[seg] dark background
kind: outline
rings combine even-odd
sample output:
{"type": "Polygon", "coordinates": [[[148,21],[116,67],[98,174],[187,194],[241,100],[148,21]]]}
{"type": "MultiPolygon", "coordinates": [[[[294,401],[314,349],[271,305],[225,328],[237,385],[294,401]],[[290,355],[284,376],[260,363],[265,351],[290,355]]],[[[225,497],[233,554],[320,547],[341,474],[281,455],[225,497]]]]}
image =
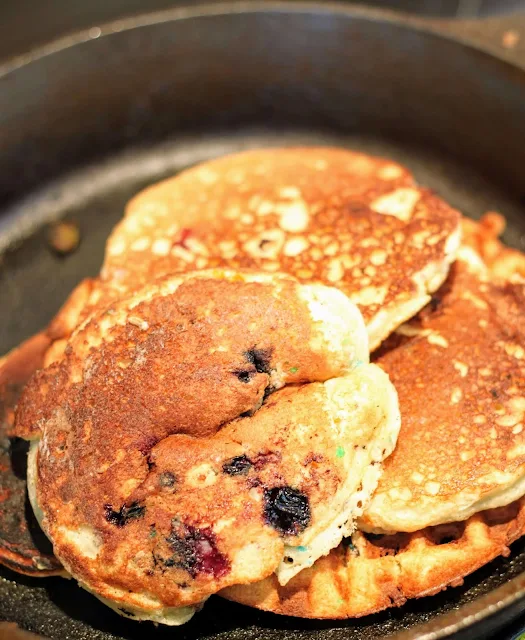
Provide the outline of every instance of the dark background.
{"type": "MultiPolygon", "coordinates": [[[[0,60],[21,53],[55,38],[83,28],[90,27],[119,18],[185,4],[191,4],[191,0],[0,0],[0,60]]],[[[374,0],[362,3],[432,16],[468,18],[500,14],[521,9],[525,12],[525,0],[374,0]]]]}

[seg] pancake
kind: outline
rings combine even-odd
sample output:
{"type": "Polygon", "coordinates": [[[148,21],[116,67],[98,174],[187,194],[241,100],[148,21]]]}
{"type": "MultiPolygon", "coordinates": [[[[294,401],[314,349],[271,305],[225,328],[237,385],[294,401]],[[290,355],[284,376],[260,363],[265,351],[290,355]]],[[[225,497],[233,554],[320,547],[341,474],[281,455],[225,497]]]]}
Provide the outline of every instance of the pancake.
{"type": "Polygon", "coordinates": [[[364,317],[372,350],[394,329],[421,309],[444,280],[459,244],[459,214],[429,190],[418,187],[407,169],[396,163],[341,149],[302,148],[255,150],[207,162],[144,190],[128,204],[124,218],[110,236],[100,280],[92,293],[90,304],[97,305],[166,273],[222,266],[290,273],[303,282],[315,280],[339,288],[357,304],[364,317]]]}
{"type": "Polygon", "coordinates": [[[25,467],[26,451],[20,442],[11,442],[7,435],[14,419],[14,407],[25,384],[35,371],[43,365],[44,356],[51,342],[49,337],[42,333],[31,338],[2,358],[0,358],[0,542],[0,563],[14,571],[28,575],[46,576],[60,573],[62,569],[57,559],[53,556],[51,547],[32,519],[26,516],[26,485],[25,478],[20,472],[25,467]]]}
{"type": "Polygon", "coordinates": [[[374,359],[390,376],[399,394],[403,425],[397,448],[386,464],[381,482],[359,525],[361,529],[379,533],[413,531],[437,524],[464,520],[479,511],[507,505],[525,494],[525,327],[523,320],[525,309],[525,284],[488,282],[488,273],[460,256],[444,286],[425,309],[413,320],[399,328],[374,359]]]}
{"type": "Polygon", "coordinates": [[[360,312],[340,291],[320,285],[299,285],[292,277],[218,270],[169,277],[97,312],[75,330],[60,361],[55,362],[34,377],[24,391],[16,413],[16,432],[33,441],[28,466],[28,484],[32,505],[61,562],[79,583],[124,615],[177,625],[188,620],[208,596],[226,586],[257,581],[275,572],[283,585],[352,532],[354,523],[377,484],[382,460],[393,450],[400,424],[396,393],[384,371],[368,362],[367,334],[360,312]],[[84,500],[89,485],[90,501],[84,500]]]}

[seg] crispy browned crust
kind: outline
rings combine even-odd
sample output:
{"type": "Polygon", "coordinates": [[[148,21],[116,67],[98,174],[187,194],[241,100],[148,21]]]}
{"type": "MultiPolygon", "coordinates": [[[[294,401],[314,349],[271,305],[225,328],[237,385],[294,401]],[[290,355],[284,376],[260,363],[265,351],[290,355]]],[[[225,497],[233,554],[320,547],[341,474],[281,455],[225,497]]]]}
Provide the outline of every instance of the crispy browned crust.
{"type": "Polygon", "coordinates": [[[25,450],[16,446],[12,447],[7,435],[14,419],[14,409],[19,396],[25,384],[34,372],[43,365],[44,356],[51,341],[46,334],[40,333],[23,343],[0,360],[0,563],[19,573],[41,576],[54,575],[61,572],[61,565],[50,552],[42,552],[35,545],[34,535],[25,516],[26,484],[25,478],[15,474],[13,468],[14,464],[23,468],[25,461],[25,450]]]}
{"type": "Polygon", "coordinates": [[[451,586],[460,586],[463,582],[463,578],[500,555],[507,556],[510,552],[508,546],[525,533],[525,499],[508,506],[477,514],[465,522],[429,528],[412,534],[398,534],[390,536],[375,536],[358,533],[354,536],[353,545],[341,545],[328,556],[317,561],[312,568],[304,570],[284,587],[280,586],[274,576],[254,585],[229,587],[219,594],[225,598],[250,606],[280,614],[300,617],[339,619],[365,616],[393,606],[401,606],[407,599],[433,595],[451,586]]]}
{"type": "Polygon", "coordinates": [[[357,303],[369,328],[372,349],[396,327],[426,303],[425,295],[440,286],[454,257],[459,228],[459,214],[430,191],[417,186],[408,170],[393,162],[341,149],[303,148],[255,150],[208,162],[144,190],[129,203],[125,215],[108,240],[101,281],[91,294],[90,303],[95,305],[166,273],[221,266],[287,272],[304,282],[314,280],[340,288],[357,303]],[[417,308],[405,306],[412,300],[417,308]]]}

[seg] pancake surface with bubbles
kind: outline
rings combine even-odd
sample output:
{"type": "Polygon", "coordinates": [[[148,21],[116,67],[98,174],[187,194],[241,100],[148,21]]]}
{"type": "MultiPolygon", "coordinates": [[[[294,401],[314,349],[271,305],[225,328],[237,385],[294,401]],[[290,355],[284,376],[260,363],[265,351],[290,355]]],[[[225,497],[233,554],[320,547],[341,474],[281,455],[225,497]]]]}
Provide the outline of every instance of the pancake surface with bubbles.
{"type": "Polygon", "coordinates": [[[302,282],[315,281],[338,287],[356,303],[363,314],[373,350],[394,329],[421,309],[444,280],[460,242],[460,214],[430,191],[417,186],[407,169],[393,162],[342,149],[306,148],[255,150],[207,162],[144,190],[129,202],[123,221],[116,226],[108,241],[102,276],[90,298],[90,305],[146,282],[165,273],[222,266],[290,273],[302,282]]]}

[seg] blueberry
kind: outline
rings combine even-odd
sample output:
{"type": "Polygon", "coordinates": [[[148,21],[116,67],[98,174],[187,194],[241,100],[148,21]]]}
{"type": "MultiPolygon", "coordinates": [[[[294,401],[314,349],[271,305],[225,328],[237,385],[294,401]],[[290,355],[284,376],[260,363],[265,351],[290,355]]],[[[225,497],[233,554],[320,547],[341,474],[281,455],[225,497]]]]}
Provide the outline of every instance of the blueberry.
{"type": "Polygon", "coordinates": [[[297,535],[303,531],[309,525],[311,515],[308,497],[297,490],[288,486],[282,486],[264,490],[264,514],[266,522],[272,526],[283,535],[297,535]]]}
{"type": "Polygon", "coordinates": [[[108,504],[104,505],[105,517],[108,522],[120,528],[126,525],[130,520],[142,518],[144,515],[146,508],[137,502],[133,502],[130,506],[124,505],[117,511],[114,511],[111,505],[108,504]]]}
{"type": "Polygon", "coordinates": [[[229,475],[247,475],[252,466],[252,463],[249,458],[245,455],[241,455],[228,460],[224,463],[222,468],[223,472],[229,475]]]}
{"type": "Polygon", "coordinates": [[[250,363],[254,365],[258,373],[264,373],[269,374],[271,370],[270,366],[270,362],[273,351],[273,348],[263,349],[258,349],[254,347],[243,354],[245,359],[250,363]]]}
{"type": "Polygon", "coordinates": [[[238,378],[241,383],[247,384],[249,383],[256,373],[256,371],[252,370],[253,371],[247,370],[236,370],[232,373],[238,378]]]}

